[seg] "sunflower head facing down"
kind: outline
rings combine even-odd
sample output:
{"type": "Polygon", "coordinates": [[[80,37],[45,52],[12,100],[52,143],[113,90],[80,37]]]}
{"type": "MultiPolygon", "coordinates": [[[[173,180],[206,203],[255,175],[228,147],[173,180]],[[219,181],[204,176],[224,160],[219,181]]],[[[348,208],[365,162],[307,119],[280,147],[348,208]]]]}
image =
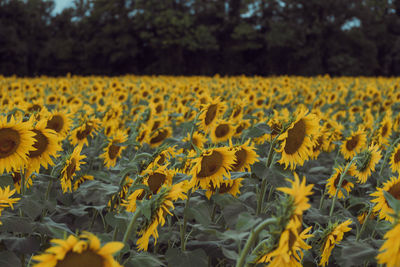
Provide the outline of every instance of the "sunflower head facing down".
{"type": "Polygon", "coordinates": [[[114,254],[123,248],[124,244],[120,242],[110,242],[101,247],[100,241],[93,233],[85,232],[78,237],[71,235],[65,240],[61,239],[52,239],[51,243],[56,244],[49,248],[42,254],[34,256],[32,259],[38,262],[34,267],[67,267],[71,266],[78,267],[84,267],[88,266],[93,267],[122,267],[114,258],[113,255],[114,254]]]}
{"type": "Polygon", "coordinates": [[[394,177],[392,177],[388,182],[384,183],[382,188],[377,188],[377,191],[369,195],[376,197],[375,199],[371,200],[371,202],[376,203],[376,204],[373,209],[374,212],[379,212],[379,218],[382,219],[392,222],[394,221],[393,217],[390,215],[394,213],[394,211],[389,205],[384,195],[383,191],[387,191],[389,193],[395,198],[400,201],[400,175],[398,178],[394,177]]]}
{"type": "Polygon", "coordinates": [[[281,153],[281,158],[278,162],[285,165],[286,169],[289,165],[292,170],[296,168],[296,164],[302,166],[306,160],[307,160],[311,157],[313,153],[312,149],[315,143],[315,139],[314,141],[312,136],[317,134],[319,129],[319,121],[316,115],[312,114],[308,114],[306,109],[301,108],[298,113],[295,119],[289,126],[278,138],[279,141],[281,141],[281,147],[276,151],[281,153]]]}
{"type": "Polygon", "coordinates": [[[229,176],[229,172],[236,160],[235,151],[230,150],[228,147],[220,147],[206,150],[200,155],[196,158],[192,160],[193,167],[190,173],[192,177],[190,184],[193,188],[198,185],[203,189],[207,189],[211,183],[218,188],[219,188],[224,176],[229,176]]]}
{"type": "Polygon", "coordinates": [[[28,161],[28,156],[29,152],[35,150],[34,146],[35,138],[34,140],[35,133],[29,130],[32,128],[30,121],[26,122],[16,121],[13,116],[8,122],[6,117],[0,115],[0,174],[3,174],[5,172],[17,171],[24,167],[28,161]]]}
{"type": "Polygon", "coordinates": [[[382,156],[378,146],[377,144],[372,144],[367,150],[361,153],[360,158],[357,163],[357,169],[355,173],[355,175],[358,179],[360,183],[364,183],[368,180],[367,179],[375,169],[376,164],[378,163],[382,156]]]}
{"type": "MultiPolygon", "coordinates": [[[[329,179],[327,181],[326,188],[330,198],[334,197],[336,193],[336,191],[338,187],[339,182],[344,170],[343,167],[338,166],[340,167],[335,168],[333,173],[329,179]]],[[[345,190],[347,190],[346,191],[348,195],[354,186],[354,184],[350,182],[345,179],[342,180],[341,188],[345,190]]],[[[345,175],[350,176],[354,176],[356,172],[356,167],[353,163],[348,169],[345,175]]],[[[341,189],[340,191],[339,189],[337,197],[340,199],[342,199],[345,197],[341,189]]]]}
{"type": "Polygon", "coordinates": [[[85,163],[81,161],[81,160],[87,157],[84,155],[80,155],[82,148],[81,146],[77,146],[72,153],[66,160],[64,167],[61,172],[61,182],[62,188],[64,193],[68,191],[72,192],[72,182],[75,176],[76,176],[76,172],[80,170],[80,165],[85,163]]]}

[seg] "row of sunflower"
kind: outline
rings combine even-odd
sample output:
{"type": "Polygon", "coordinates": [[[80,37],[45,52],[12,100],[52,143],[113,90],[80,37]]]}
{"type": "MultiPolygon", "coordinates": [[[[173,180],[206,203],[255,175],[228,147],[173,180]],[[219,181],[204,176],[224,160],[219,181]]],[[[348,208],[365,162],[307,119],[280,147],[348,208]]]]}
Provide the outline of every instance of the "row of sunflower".
{"type": "Polygon", "coordinates": [[[85,266],[190,265],[195,258],[200,266],[238,266],[262,264],[274,266],[331,265],[375,265],[400,266],[399,218],[400,206],[400,111],[400,79],[394,78],[272,77],[151,77],[129,76],[110,78],[93,76],[57,78],[0,78],[0,220],[0,255],[8,258],[11,265],[58,266],[85,266]]]}

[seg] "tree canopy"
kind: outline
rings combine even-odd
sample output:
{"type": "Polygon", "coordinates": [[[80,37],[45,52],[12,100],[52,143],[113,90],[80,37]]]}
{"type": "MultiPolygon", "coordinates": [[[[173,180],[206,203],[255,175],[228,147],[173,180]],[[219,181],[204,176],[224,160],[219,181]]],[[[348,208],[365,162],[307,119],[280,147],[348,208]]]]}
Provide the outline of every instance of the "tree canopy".
{"type": "Polygon", "coordinates": [[[241,75],[317,75],[327,73],[333,75],[400,75],[400,0],[229,0],[74,0],[72,7],[64,9],[61,13],[54,14],[54,0],[0,0],[0,73],[4,75],[16,74],[21,76],[79,74],[83,75],[94,74],[119,75],[128,73],[143,74],[198,75],[241,75]]]}

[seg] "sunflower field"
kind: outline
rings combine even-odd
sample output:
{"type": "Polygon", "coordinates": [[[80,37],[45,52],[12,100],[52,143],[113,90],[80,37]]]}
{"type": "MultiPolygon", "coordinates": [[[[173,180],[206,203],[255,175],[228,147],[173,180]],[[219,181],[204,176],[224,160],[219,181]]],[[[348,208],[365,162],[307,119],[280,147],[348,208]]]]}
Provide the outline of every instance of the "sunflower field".
{"type": "Polygon", "coordinates": [[[83,77],[69,76],[60,78],[39,77],[33,78],[0,77],[0,266],[76,267],[155,266],[280,266],[400,266],[400,78],[332,77],[326,76],[306,77],[177,77],[161,76],[83,77]]]}

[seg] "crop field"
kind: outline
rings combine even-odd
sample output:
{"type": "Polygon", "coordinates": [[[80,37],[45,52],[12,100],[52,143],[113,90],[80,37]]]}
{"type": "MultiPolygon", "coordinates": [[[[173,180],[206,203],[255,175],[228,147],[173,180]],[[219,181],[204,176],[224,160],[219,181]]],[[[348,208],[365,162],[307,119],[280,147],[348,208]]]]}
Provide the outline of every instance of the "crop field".
{"type": "Polygon", "coordinates": [[[400,266],[400,78],[332,77],[327,76],[309,77],[201,77],[133,76],[118,77],[80,76],[26,78],[0,77],[0,266],[76,267],[155,266],[277,266],[400,266]]]}

